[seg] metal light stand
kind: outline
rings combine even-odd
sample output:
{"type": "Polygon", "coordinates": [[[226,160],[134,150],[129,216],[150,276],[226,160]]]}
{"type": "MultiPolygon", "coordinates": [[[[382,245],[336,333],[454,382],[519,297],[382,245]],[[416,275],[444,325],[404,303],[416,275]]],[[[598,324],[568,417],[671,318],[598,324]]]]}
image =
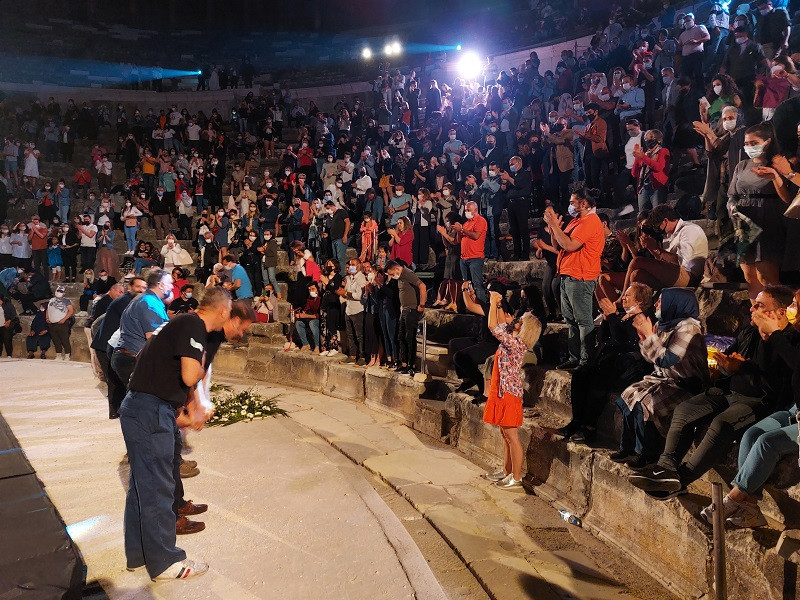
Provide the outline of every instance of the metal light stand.
{"type": "Polygon", "coordinates": [[[422,331],[422,344],[421,357],[420,372],[414,375],[414,380],[423,383],[430,380],[427,370],[427,322],[424,317],[424,313],[423,312],[422,331]]]}

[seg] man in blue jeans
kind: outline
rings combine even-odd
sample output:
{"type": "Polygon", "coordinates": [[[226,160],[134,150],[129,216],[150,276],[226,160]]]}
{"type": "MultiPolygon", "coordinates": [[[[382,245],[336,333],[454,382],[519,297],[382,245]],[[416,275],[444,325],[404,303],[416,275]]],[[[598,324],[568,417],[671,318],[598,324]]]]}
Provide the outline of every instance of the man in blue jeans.
{"type": "Polygon", "coordinates": [[[464,216],[466,221],[463,225],[459,223],[454,224],[453,229],[458,232],[461,248],[460,269],[464,280],[472,283],[477,298],[482,302],[486,302],[487,298],[483,282],[483,270],[485,259],[485,249],[488,226],[486,219],[479,214],[479,208],[475,201],[466,202],[464,216]]]}
{"type": "Polygon", "coordinates": [[[176,420],[176,411],[182,410],[191,396],[190,392],[206,373],[206,348],[209,332],[220,330],[229,318],[231,310],[231,295],[223,288],[211,288],[206,293],[196,312],[178,316],[149,338],[140,353],[129,386],[129,390],[119,411],[121,426],[130,465],[130,480],[125,509],[124,527],[126,560],[128,571],[145,567],[152,580],[185,579],[203,574],[209,569],[207,564],[187,559],[184,551],[176,546],[175,481],[174,461],[176,445],[181,440],[176,420]]]}
{"type": "Polygon", "coordinates": [[[561,281],[561,307],[562,313],[569,326],[569,336],[568,341],[569,359],[557,368],[562,369],[572,369],[588,364],[590,351],[593,346],[594,325],[592,311],[593,297],[597,279],[601,271],[601,258],[605,242],[604,228],[595,210],[598,191],[581,188],[574,191],[570,198],[569,211],[572,220],[564,227],[562,217],[555,212],[551,206],[545,210],[544,220],[550,230],[553,245],[559,250],[557,266],[561,281]]]}

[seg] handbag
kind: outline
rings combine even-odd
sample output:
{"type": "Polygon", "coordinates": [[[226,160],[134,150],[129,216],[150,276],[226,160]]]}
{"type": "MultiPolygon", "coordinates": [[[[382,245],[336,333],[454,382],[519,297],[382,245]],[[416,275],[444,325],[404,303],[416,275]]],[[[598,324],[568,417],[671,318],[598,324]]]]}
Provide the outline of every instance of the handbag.
{"type": "Polygon", "coordinates": [[[184,266],[193,264],[193,260],[189,252],[185,249],[181,248],[176,257],[174,264],[178,266],[184,266]]]}

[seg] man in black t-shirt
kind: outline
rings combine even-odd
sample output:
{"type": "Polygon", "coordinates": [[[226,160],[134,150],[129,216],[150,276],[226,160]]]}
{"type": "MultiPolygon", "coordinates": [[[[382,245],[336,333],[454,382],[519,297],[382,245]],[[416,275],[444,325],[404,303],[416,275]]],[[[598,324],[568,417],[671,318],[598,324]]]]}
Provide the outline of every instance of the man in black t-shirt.
{"type": "Polygon", "coordinates": [[[184,407],[189,390],[205,377],[208,333],[222,328],[230,316],[231,302],[229,293],[221,288],[210,288],[195,313],[178,316],[161,327],[148,339],[138,356],[125,398],[119,411],[122,431],[126,444],[131,476],[125,511],[125,549],[128,569],[146,566],[150,578],[160,580],[183,579],[205,573],[209,565],[188,560],[184,551],[176,547],[176,516],[173,510],[175,490],[175,449],[180,447],[180,435],[176,421],[176,411],[184,407]]]}
{"type": "Polygon", "coordinates": [[[183,314],[193,312],[198,308],[198,301],[193,297],[194,287],[192,284],[185,284],[180,289],[181,293],[179,297],[171,302],[168,308],[168,315],[172,318],[178,314],[183,314]]]}
{"type": "Polygon", "coordinates": [[[347,268],[346,254],[349,232],[351,224],[347,210],[337,206],[331,199],[325,203],[325,208],[328,214],[331,218],[330,235],[333,254],[340,266],[340,272],[344,274],[347,268]]]}

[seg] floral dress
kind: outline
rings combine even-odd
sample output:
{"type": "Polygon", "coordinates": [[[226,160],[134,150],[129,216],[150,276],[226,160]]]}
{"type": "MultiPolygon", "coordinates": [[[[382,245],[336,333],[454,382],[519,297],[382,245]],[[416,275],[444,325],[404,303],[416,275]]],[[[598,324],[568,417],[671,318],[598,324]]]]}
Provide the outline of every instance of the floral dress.
{"type": "Polygon", "coordinates": [[[519,337],[508,333],[506,325],[499,325],[492,330],[493,335],[501,342],[495,354],[494,364],[488,397],[483,416],[483,421],[489,424],[505,427],[521,427],[523,417],[522,402],[523,388],[522,367],[524,355],[528,349],[519,337]]]}

